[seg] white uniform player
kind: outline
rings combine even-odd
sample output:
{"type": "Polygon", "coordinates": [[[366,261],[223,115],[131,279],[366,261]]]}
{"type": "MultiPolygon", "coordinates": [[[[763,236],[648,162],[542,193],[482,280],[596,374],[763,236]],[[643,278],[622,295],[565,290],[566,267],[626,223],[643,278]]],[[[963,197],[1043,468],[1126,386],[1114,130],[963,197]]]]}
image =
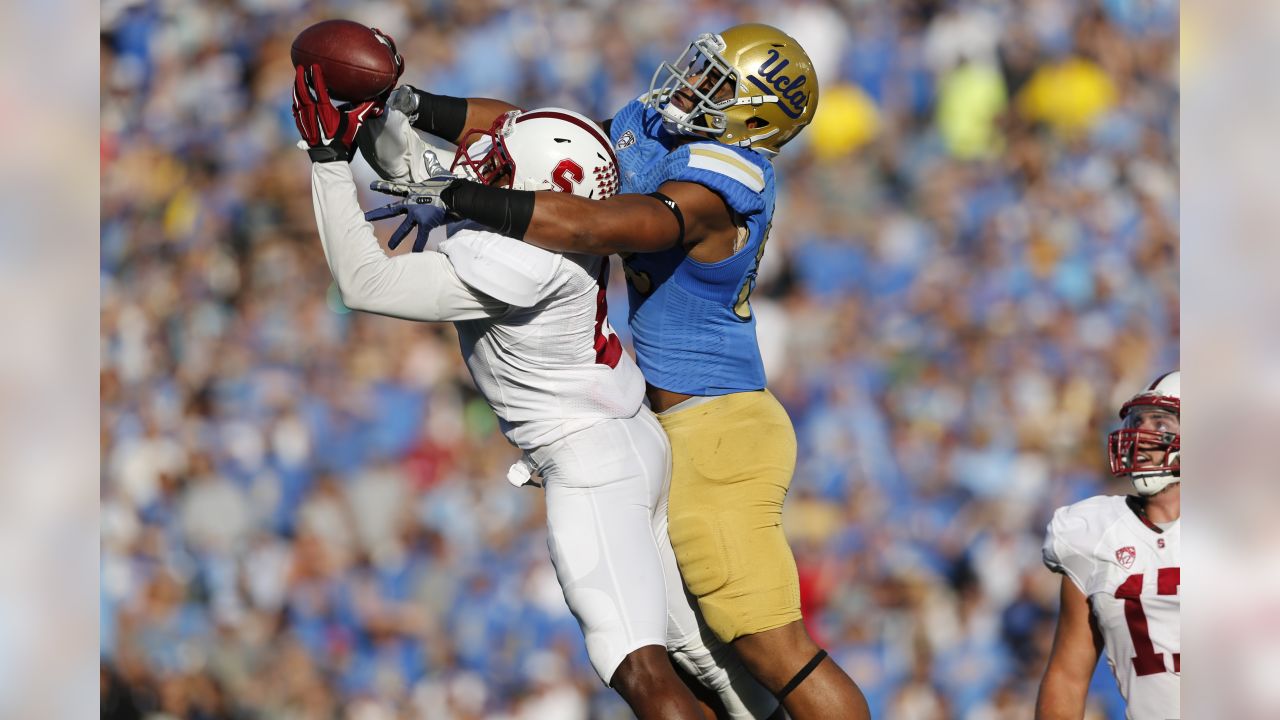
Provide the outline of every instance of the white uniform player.
{"type": "Polygon", "coordinates": [[[1131,498],[1101,495],[1058,510],[1050,523],[1043,551],[1044,561],[1050,568],[1065,575],[1086,596],[1102,637],[1109,665],[1128,706],[1128,716],[1134,720],[1179,718],[1180,687],[1180,591],[1180,523],[1176,521],[1165,531],[1144,518],[1131,498]]]}
{"type": "MultiPolygon", "coordinates": [[[[606,258],[557,254],[466,224],[453,225],[438,251],[387,257],[364,217],[348,163],[313,164],[313,201],[325,255],[348,307],[413,320],[455,322],[465,361],[479,389],[499,417],[502,431],[525,455],[509,476],[514,485],[525,484],[535,470],[544,480],[550,553],[568,604],[581,625],[592,665],[607,685],[627,654],[646,645],[666,646],[675,661],[720,696],[732,718],[769,717],[778,702],[746,673],[735,653],[699,629],[699,617],[684,590],[667,535],[666,500],[670,475],[670,447],[658,422],[643,404],[644,378],[609,327],[605,304],[606,258]]],[[[540,189],[541,182],[595,198],[617,192],[617,170],[607,138],[590,121],[570,111],[544,110],[512,115],[474,143],[465,143],[456,162],[484,181],[508,172],[516,189],[540,189]],[[581,170],[566,173],[566,161],[581,170]]],[[[362,142],[367,157],[385,178],[405,179],[431,172],[435,158],[397,110],[390,110],[372,126],[374,142],[362,142]]]]}
{"type": "Polygon", "coordinates": [[[1121,414],[1126,426],[1109,437],[1112,472],[1133,480],[1139,496],[1097,496],[1057,510],[1048,526],[1042,557],[1050,569],[1064,575],[1063,604],[1058,633],[1041,694],[1037,718],[1080,717],[1083,710],[1083,691],[1096,663],[1099,639],[1126,704],[1129,720],[1167,720],[1180,718],[1180,487],[1178,418],[1180,401],[1179,375],[1175,372],[1163,376],[1123,406],[1121,414]],[[1071,616],[1081,596],[1087,603],[1088,624],[1073,623],[1071,616]],[[1077,678],[1075,691],[1066,692],[1072,674],[1077,678]]]}

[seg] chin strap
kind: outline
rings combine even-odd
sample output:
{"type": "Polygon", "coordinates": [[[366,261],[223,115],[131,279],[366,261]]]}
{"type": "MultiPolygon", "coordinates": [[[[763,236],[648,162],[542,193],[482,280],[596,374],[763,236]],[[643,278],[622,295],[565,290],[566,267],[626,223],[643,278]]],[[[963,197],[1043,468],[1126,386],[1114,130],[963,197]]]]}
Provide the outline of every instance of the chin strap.
{"type": "Polygon", "coordinates": [[[738,146],[755,150],[771,157],[776,155],[777,151],[754,147],[755,142],[763,141],[781,131],[775,127],[766,132],[748,137],[735,143],[738,146]]]}

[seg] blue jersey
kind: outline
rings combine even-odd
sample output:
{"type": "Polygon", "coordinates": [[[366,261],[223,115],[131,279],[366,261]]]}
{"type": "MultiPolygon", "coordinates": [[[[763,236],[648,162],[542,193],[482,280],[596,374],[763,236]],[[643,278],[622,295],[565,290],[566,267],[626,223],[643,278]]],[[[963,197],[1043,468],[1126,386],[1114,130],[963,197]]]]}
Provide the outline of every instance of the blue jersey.
{"type": "Polygon", "coordinates": [[[746,240],[732,256],[710,264],[690,258],[685,248],[624,256],[630,301],[629,320],[639,366],[649,384],[669,391],[702,396],[757,390],[765,387],[765,376],[755,332],[755,321],[749,302],[770,227],[775,201],[774,171],[769,160],[757,152],[708,140],[682,144],[664,131],[660,114],[635,100],[614,116],[609,129],[621,171],[623,193],[651,194],[667,181],[697,182],[717,193],[735,214],[738,224],[746,230],[746,240]]]}

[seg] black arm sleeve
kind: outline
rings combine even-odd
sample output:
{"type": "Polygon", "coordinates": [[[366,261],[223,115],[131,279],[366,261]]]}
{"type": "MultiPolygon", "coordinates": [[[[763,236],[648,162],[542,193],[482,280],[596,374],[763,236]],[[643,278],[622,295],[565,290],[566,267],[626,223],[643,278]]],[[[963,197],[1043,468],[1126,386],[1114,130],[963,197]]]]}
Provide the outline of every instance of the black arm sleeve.
{"type": "Polygon", "coordinates": [[[465,130],[468,107],[468,100],[461,98],[433,94],[413,88],[418,98],[417,117],[411,124],[418,129],[454,143],[465,130]]]}
{"type": "Polygon", "coordinates": [[[535,193],[531,191],[521,191],[490,187],[473,181],[460,179],[449,184],[441,193],[441,199],[449,210],[459,216],[489,227],[501,234],[522,240],[530,224],[534,209],[535,193]]]}

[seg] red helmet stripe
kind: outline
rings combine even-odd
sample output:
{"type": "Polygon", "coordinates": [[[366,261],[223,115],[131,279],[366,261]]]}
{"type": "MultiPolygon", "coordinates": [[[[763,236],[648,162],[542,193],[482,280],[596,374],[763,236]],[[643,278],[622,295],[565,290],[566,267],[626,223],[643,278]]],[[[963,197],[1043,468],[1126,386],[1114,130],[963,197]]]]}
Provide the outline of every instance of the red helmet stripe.
{"type": "Polygon", "coordinates": [[[1158,387],[1161,382],[1171,375],[1177,371],[1170,371],[1158,377],[1147,389],[1149,391],[1154,391],[1158,387]]]}

